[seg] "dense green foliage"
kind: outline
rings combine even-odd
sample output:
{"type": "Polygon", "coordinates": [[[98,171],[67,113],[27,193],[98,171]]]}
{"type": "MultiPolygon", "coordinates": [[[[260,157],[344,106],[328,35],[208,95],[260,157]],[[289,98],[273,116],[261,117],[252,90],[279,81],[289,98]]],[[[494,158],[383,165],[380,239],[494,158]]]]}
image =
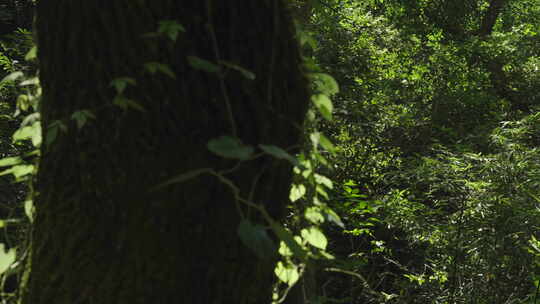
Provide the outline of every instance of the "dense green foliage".
{"type": "MultiPolygon", "coordinates": [[[[488,304],[537,303],[540,299],[540,4],[537,0],[418,0],[310,0],[290,2],[297,19],[298,37],[303,47],[306,73],[312,84],[312,105],[304,125],[304,147],[285,149],[265,143],[244,143],[234,136],[215,137],[204,144],[213,155],[241,163],[267,156],[295,166],[287,220],[278,224],[265,210],[247,198],[238,195],[236,203],[258,214],[255,220],[243,217],[237,228],[239,240],[253,252],[253,258],[274,259],[279,252],[273,303],[383,303],[488,304]]],[[[42,135],[37,114],[40,89],[32,79],[36,65],[23,59],[33,45],[24,6],[33,1],[8,1],[0,6],[8,8],[0,17],[8,26],[11,34],[0,37],[0,75],[9,77],[0,86],[0,166],[6,167],[0,188],[1,203],[6,205],[2,226],[19,228],[5,231],[7,248],[18,246],[18,256],[12,251],[0,252],[0,264],[13,265],[3,278],[21,270],[27,246],[24,230],[31,215],[31,199],[15,181],[32,182],[42,135]]],[[[234,62],[210,62],[195,54],[187,58],[190,67],[212,75],[228,70],[239,74],[238,87],[260,76],[234,62]]],[[[237,186],[221,171],[210,168],[195,168],[163,182],[163,187],[208,175],[218,179],[234,192],[237,186]]],[[[154,35],[174,41],[187,30],[182,22],[163,20],[154,35]]],[[[97,117],[93,111],[81,110],[68,117],[79,129],[97,117]]],[[[110,81],[120,97],[127,88],[138,86],[131,75],[110,81]]],[[[145,68],[174,79],[174,73],[166,63],[146,63],[145,68]]],[[[114,105],[124,110],[144,112],[143,108],[127,99],[115,98],[114,105]]],[[[45,144],[54,144],[55,137],[67,128],[60,122],[47,130],[57,132],[45,144]]]]}
{"type": "MultiPolygon", "coordinates": [[[[340,83],[341,91],[335,100],[335,120],[323,128],[333,137],[338,153],[332,160],[336,167],[330,178],[344,190],[335,194],[335,206],[346,221],[345,236],[335,236],[332,245],[349,269],[363,275],[366,284],[349,285],[344,278],[330,293],[333,298],[349,303],[379,303],[385,299],[390,303],[534,303],[538,284],[538,252],[530,244],[537,238],[540,221],[538,205],[538,110],[540,79],[539,69],[540,5],[535,1],[443,1],[320,1],[307,28],[319,43],[313,53],[314,60],[340,83]],[[344,286],[349,286],[349,299],[343,299],[344,286]],[[377,292],[366,292],[366,285],[377,292]]],[[[321,284],[337,279],[323,276],[321,284]]]]}
{"type": "Polygon", "coordinates": [[[28,216],[31,206],[27,200],[28,187],[35,160],[35,153],[31,154],[32,145],[28,143],[24,134],[20,132],[25,126],[32,123],[32,115],[29,120],[26,115],[34,112],[35,108],[31,109],[31,97],[36,92],[27,84],[21,86],[10,80],[18,78],[25,74],[29,77],[35,73],[37,65],[26,60],[26,55],[33,45],[31,26],[33,1],[1,1],[0,6],[0,79],[5,79],[0,82],[0,155],[2,159],[0,163],[0,227],[2,231],[0,239],[0,270],[2,274],[0,278],[0,300],[4,303],[11,303],[15,301],[17,288],[22,272],[22,262],[27,252],[29,218],[25,214],[25,205],[28,216]]]}

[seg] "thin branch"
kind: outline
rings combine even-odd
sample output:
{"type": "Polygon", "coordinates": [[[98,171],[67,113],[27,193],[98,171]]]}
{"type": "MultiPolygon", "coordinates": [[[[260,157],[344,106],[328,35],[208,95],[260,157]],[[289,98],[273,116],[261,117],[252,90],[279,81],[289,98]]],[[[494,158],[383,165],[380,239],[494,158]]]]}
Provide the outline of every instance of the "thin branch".
{"type": "MultiPolygon", "coordinates": [[[[225,103],[228,119],[231,126],[231,131],[233,136],[237,138],[237,130],[236,123],[234,117],[230,100],[224,79],[221,74],[219,76],[220,88],[222,92],[225,103]]],[[[214,55],[217,62],[223,61],[220,55],[219,48],[217,40],[212,21],[212,15],[211,0],[207,0],[206,2],[207,16],[208,20],[206,26],[211,38],[214,55]]]]}
{"type": "Polygon", "coordinates": [[[336,268],[330,267],[331,268],[326,268],[323,270],[330,272],[334,272],[346,274],[354,277],[358,279],[362,282],[362,286],[367,290],[367,292],[377,297],[377,298],[381,298],[382,297],[381,293],[378,292],[372,289],[367,280],[361,274],[351,271],[336,268]]]}

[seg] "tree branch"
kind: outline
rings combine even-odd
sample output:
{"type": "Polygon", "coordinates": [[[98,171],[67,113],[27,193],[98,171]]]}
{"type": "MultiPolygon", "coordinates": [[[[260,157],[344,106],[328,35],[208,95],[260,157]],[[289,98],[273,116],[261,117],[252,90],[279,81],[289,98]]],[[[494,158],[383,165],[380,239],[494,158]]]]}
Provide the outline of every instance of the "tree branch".
{"type": "Polygon", "coordinates": [[[508,0],[492,0],[489,5],[488,9],[481,22],[480,28],[478,34],[481,38],[485,38],[491,34],[493,30],[494,26],[499,15],[506,4],[507,4],[508,0]]]}

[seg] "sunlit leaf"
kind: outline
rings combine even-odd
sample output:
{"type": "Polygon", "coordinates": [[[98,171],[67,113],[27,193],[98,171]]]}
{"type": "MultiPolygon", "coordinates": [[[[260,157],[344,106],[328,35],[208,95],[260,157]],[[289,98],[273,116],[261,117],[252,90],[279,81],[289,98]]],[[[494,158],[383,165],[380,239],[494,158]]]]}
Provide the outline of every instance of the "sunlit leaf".
{"type": "Polygon", "coordinates": [[[19,85],[21,86],[38,85],[39,83],[39,78],[37,77],[33,77],[31,78],[30,78],[21,82],[19,85]]]}
{"type": "Polygon", "coordinates": [[[41,130],[41,125],[39,121],[35,121],[32,125],[26,126],[17,130],[13,135],[12,137],[14,142],[16,142],[24,140],[31,140],[34,146],[38,147],[41,143],[42,139],[41,130]]]}
{"type": "Polygon", "coordinates": [[[30,164],[26,164],[24,165],[17,165],[13,167],[13,175],[17,178],[33,173],[34,169],[34,165],[30,164]]]}
{"type": "Polygon", "coordinates": [[[9,82],[17,80],[19,78],[24,76],[24,74],[20,71],[15,71],[17,72],[13,72],[4,77],[0,82],[1,83],[9,82]]]}
{"type": "Polygon", "coordinates": [[[279,250],[278,251],[281,256],[286,257],[292,257],[293,255],[293,253],[285,243],[286,242],[281,241],[280,244],[279,250]]]}
{"type": "Polygon", "coordinates": [[[307,241],[307,242],[313,246],[325,250],[328,243],[326,236],[317,228],[317,227],[313,226],[306,229],[302,229],[301,234],[302,238],[307,241]]]}
{"type": "Polygon", "coordinates": [[[329,196],[325,188],[320,185],[316,185],[315,189],[317,193],[318,193],[324,197],[324,198],[328,200],[329,198],[329,196]]]}
{"type": "Polygon", "coordinates": [[[294,185],[291,187],[290,194],[289,199],[290,197],[291,202],[295,202],[296,201],[305,195],[306,191],[306,187],[304,185],[300,184],[298,185],[294,185]]]}
{"type": "Polygon", "coordinates": [[[329,152],[331,153],[335,153],[335,147],[332,143],[325,135],[321,133],[320,136],[320,145],[329,152]]]}
{"type": "Polygon", "coordinates": [[[270,225],[275,234],[281,239],[293,254],[296,257],[302,260],[305,260],[307,256],[307,250],[302,247],[294,237],[291,232],[287,230],[280,224],[274,221],[271,221],[270,225]]]}
{"type": "Polygon", "coordinates": [[[279,280],[285,283],[289,286],[293,286],[298,280],[300,278],[297,266],[291,263],[285,263],[281,261],[279,261],[276,266],[274,270],[275,273],[279,280]]]}
{"type": "Polygon", "coordinates": [[[30,164],[19,164],[0,172],[0,176],[3,176],[9,174],[13,174],[14,177],[18,179],[22,177],[30,174],[33,173],[34,169],[34,165],[30,164]]]}
{"type": "Polygon", "coordinates": [[[25,60],[28,61],[30,61],[36,58],[37,56],[37,46],[33,46],[27,53],[25,56],[25,60]]]}
{"type": "Polygon", "coordinates": [[[1,159],[0,160],[0,167],[12,166],[15,165],[19,164],[23,162],[23,160],[22,158],[17,156],[18,157],[9,157],[1,159]]]}
{"type": "Polygon", "coordinates": [[[324,212],[328,221],[332,222],[342,228],[345,228],[344,223],[342,222],[340,218],[331,208],[327,207],[323,209],[324,212]]]}
{"type": "Polygon", "coordinates": [[[316,148],[318,147],[320,143],[321,133],[319,132],[314,132],[309,135],[311,141],[314,148],[316,148]]]}
{"type": "Polygon", "coordinates": [[[322,257],[326,259],[331,260],[336,259],[334,258],[336,257],[331,254],[325,251],[320,251],[319,253],[322,257]]]}
{"type": "Polygon", "coordinates": [[[332,117],[333,105],[331,101],[327,95],[321,94],[316,94],[311,97],[312,102],[313,102],[323,117],[328,120],[332,120],[332,117]]]}
{"type": "Polygon", "coordinates": [[[315,182],[318,184],[323,185],[329,189],[331,189],[333,188],[333,184],[331,180],[328,178],[322,175],[316,173],[314,174],[315,182]]]}
{"type": "Polygon", "coordinates": [[[30,106],[29,99],[28,95],[22,94],[17,97],[17,101],[16,101],[18,109],[23,110],[21,111],[26,111],[28,110],[30,106]]]}
{"type": "Polygon", "coordinates": [[[26,200],[24,203],[24,210],[26,215],[30,221],[31,222],[33,221],[34,217],[34,213],[35,209],[34,208],[33,201],[31,200],[26,200]]]}
{"type": "Polygon", "coordinates": [[[339,87],[337,81],[331,76],[327,74],[323,73],[311,73],[309,75],[315,85],[316,91],[323,94],[330,96],[339,92],[339,87]]]}
{"type": "Polygon", "coordinates": [[[309,207],[308,209],[307,207],[304,213],[304,217],[309,221],[315,224],[319,224],[324,222],[325,219],[319,207],[309,207]]]}
{"type": "Polygon", "coordinates": [[[12,248],[6,251],[5,249],[5,245],[1,243],[0,244],[0,274],[1,274],[7,271],[11,265],[15,262],[16,258],[16,252],[15,248],[12,248]]]}

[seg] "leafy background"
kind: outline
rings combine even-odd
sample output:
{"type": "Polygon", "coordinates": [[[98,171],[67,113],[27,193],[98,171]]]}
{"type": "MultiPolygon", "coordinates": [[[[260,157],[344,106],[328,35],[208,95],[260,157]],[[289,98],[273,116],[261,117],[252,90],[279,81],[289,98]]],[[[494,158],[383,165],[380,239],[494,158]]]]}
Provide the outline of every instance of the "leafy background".
{"type": "MultiPolygon", "coordinates": [[[[264,227],[246,220],[238,228],[239,238],[261,258],[276,248],[282,258],[274,271],[282,287],[275,300],[300,288],[306,303],[537,303],[540,283],[540,150],[540,69],[540,2],[533,0],[492,1],[480,0],[401,1],[397,0],[320,0],[316,1],[291,1],[297,16],[299,33],[313,89],[312,105],[305,127],[305,153],[294,156],[273,146],[257,147],[271,156],[288,160],[296,166],[288,220],[284,227],[273,226],[282,240],[277,248],[270,247],[264,227]],[[496,20],[490,26],[488,17],[494,15],[496,20]]],[[[21,277],[20,268],[26,254],[27,233],[32,219],[29,194],[41,133],[35,112],[38,107],[39,89],[32,80],[36,72],[36,63],[32,61],[31,1],[5,1],[0,4],[0,76],[9,76],[0,85],[0,166],[5,167],[0,180],[0,209],[3,229],[0,268],[3,273],[3,301],[10,301],[21,277]]],[[[254,147],[246,146],[232,138],[220,138],[208,143],[209,150],[222,157],[247,159],[253,156],[254,147]]],[[[163,22],[158,31],[174,40],[184,27],[177,23],[163,22]]],[[[190,61],[194,67],[211,72],[221,67],[193,56],[190,61]]],[[[249,78],[255,77],[249,71],[229,63],[222,64],[249,78]]],[[[72,116],[82,126],[93,114],[80,112],[72,116]]],[[[119,79],[113,85],[120,95],[131,79],[119,79]]],[[[199,171],[177,177],[176,182],[211,171],[199,171]]],[[[149,68],[170,75],[166,66],[154,65],[149,68]]]]}

